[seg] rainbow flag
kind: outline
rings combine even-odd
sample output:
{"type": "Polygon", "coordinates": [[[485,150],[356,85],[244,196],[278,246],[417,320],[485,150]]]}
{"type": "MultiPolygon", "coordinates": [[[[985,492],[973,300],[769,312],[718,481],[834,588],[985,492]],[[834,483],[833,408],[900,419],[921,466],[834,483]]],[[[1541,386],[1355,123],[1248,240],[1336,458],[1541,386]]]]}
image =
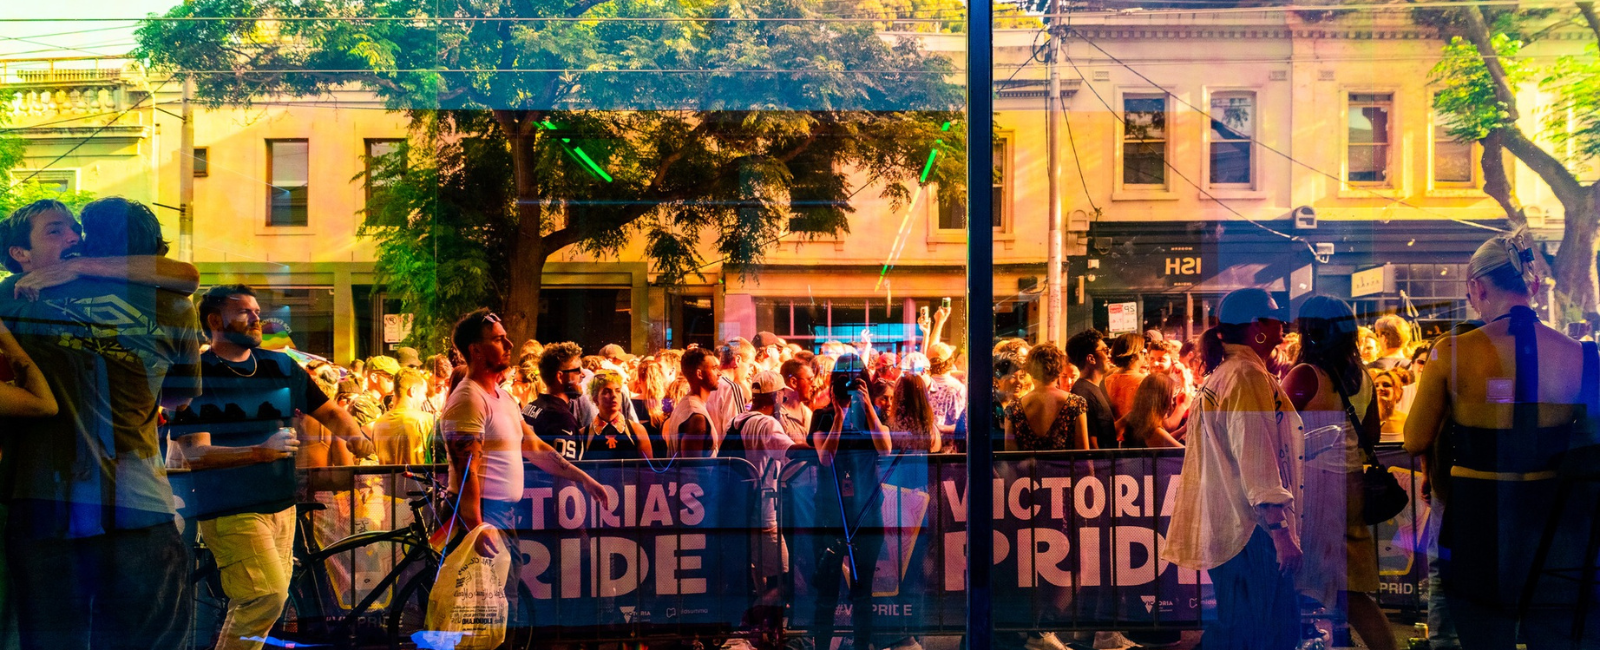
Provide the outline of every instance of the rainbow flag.
{"type": "Polygon", "coordinates": [[[280,351],[287,349],[292,348],[293,343],[288,333],[283,331],[275,331],[271,332],[263,331],[261,348],[269,350],[280,351]]]}

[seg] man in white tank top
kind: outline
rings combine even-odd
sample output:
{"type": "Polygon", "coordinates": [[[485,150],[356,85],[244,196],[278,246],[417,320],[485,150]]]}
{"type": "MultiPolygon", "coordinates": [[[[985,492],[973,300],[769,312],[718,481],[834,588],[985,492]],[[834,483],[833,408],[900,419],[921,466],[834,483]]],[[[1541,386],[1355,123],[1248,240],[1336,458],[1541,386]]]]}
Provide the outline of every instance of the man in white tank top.
{"type": "MultiPolygon", "coordinates": [[[[515,507],[523,498],[524,462],[533,463],[538,469],[580,485],[601,507],[610,508],[610,497],[598,482],[563,458],[554,448],[537,438],[524,421],[517,400],[500,387],[503,374],[510,366],[513,346],[498,316],[482,308],[463,317],[454,327],[453,342],[468,360],[468,375],[451,393],[439,422],[449,456],[449,498],[455,509],[452,525],[458,537],[486,522],[494,529],[478,538],[476,549],[484,557],[494,557],[510,541],[501,536],[511,534],[515,507]]],[[[513,625],[519,623],[516,586],[521,554],[513,552],[506,596],[510,599],[513,625]]]]}
{"type": "Polygon", "coordinates": [[[717,356],[702,348],[695,348],[685,352],[681,360],[682,375],[689,384],[689,393],[676,404],[672,415],[663,427],[663,439],[666,444],[668,456],[697,457],[715,456],[715,427],[717,421],[707,408],[707,400],[718,384],[721,365],[717,356]]]}

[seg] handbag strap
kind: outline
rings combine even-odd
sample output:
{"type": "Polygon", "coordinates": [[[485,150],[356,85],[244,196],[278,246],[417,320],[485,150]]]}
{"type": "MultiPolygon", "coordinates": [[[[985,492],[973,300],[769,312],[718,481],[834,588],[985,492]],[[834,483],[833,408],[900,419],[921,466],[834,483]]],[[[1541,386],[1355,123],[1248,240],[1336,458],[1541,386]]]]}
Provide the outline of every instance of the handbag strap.
{"type": "MultiPolygon", "coordinates": [[[[1375,449],[1375,444],[1371,436],[1367,435],[1362,418],[1357,415],[1350,401],[1348,392],[1345,385],[1337,371],[1331,369],[1327,371],[1331,381],[1340,397],[1344,411],[1356,434],[1359,447],[1366,453],[1370,464],[1379,467],[1383,467],[1379,461],[1375,449]]],[[[1377,397],[1374,393],[1372,400],[1375,404],[1377,397]]]]}

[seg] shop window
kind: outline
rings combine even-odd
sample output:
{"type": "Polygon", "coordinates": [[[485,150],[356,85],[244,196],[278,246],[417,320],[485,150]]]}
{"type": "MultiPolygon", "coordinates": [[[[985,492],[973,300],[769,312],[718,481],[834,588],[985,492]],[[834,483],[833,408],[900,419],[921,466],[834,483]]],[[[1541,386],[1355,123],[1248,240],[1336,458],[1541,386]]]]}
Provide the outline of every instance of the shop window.
{"type": "MultiPolygon", "coordinates": [[[[914,322],[923,307],[931,311],[938,308],[941,300],[910,300],[913,311],[908,322],[907,301],[898,299],[890,302],[879,300],[845,299],[809,300],[801,301],[778,300],[763,304],[761,309],[771,309],[773,332],[788,341],[815,351],[820,350],[823,343],[834,341],[855,345],[868,339],[875,350],[900,353],[909,351],[920,345],[921,335],[914,322]]],[[[950,338],[952,324],[945,329],[946,341],[950,338]]]]}
{"type": "Polygon", "coordinates": [[[1123,174],[1122,183],[1126,186],[1166,186],[1167,147],[1167,123],[1166,96],[1162,94],[1128,94],[1123,97],[1123,174]]]}
{"type": "Polygon", "coordinates": [[[1253,180],[1253,160],[1252,153],[1255,123],[1255,97],[1253,93],[1222,93],[1212,96],[1210,111],[1210,139],[1209,182],[1213,185],[1236,186],[1249,186],[1253,180]]]}
{"type": "Polygon", "coordinates": [[[268,226],[308,226],[309,146],[307,140],[267,140],[268,153],[269,203],[268,226]]]}
{"type": "Polygon", "coordinates": [[[1348,119],[1347,181],[1351,183],[1387,185],[1390,181],[1390,123],[1393,110],[1393,95],[1386,93],[1353,93],[1349,96],[1348,119]]]}
{"type": "MultiPolygon", "coordinates": [[[[1005,229],[1006,200],[1005,181],[1009,172],[1010,162],[1007,155],[1006,140],[997,138],[994,148],[995,173],[992,190],[992,212],[995,230],[1000,231],[1005,229]]],[[[952,192],[940,192],[938,210],[938,230],[965,230],[967,223],[967,212],[966,197],[952,192]]]]}

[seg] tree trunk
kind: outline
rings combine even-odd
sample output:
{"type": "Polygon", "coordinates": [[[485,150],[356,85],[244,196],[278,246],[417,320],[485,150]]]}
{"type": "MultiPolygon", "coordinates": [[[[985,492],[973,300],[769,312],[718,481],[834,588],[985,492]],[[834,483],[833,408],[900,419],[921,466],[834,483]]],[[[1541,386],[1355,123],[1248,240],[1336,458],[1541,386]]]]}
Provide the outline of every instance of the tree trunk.
{"type": "Polygon", "coordinates": [[[1596,230],[1600,223],[1600,183],[1595,183],[1574,193],[1556,192],[1565,209],[1564,234],[1554,270],[1556,290],[1565,296],[1568,307],[1577,307],[1585,320],[1592,322],[1600,318],[1596,314],[1600,301],[1597,291],[1596,256],[1596,230]]]}
{"type": "Polygon", "coordinates": [[[542,230],[543,223],[542,206],[533,174],[535,169],[534,134],[523,123],[534,118],[526,116],[521,119],[501,120],[511,148],[516,196],[515,212],[518,220],[514,238],[507,243],[508,279],[502,315],[504,325],[511,340],[517,345],[537,335],[537,330],[543,266],[549,254],[542,230]]]}

